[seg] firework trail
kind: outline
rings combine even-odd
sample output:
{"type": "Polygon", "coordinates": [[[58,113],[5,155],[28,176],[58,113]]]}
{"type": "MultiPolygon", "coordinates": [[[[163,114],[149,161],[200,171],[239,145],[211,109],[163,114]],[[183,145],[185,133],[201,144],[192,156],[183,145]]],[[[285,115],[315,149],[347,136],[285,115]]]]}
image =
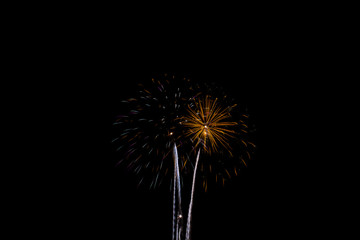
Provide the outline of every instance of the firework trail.
{"type": "Polygon", "coordinates": [[[190,235],[191,221],[192,213],[193,199],[195,183],[196,175],[198,164],[200,154],[200,150],[199,148],[197,156],[194,170],[193,177],[192,185],[191,196],[188,213],[188,216],[186,230],[186,240],[188,240],[190,239],[190,235]]]}
{"type": "Polygon", "coordinates": [[[172,232],[172,240],[175,240],[175,235],[176,229],[175,231],[176,225],[176,177],[177,173],[175,165],[176,166],[177,159],[176,161],[175,157],[174,155],[174,168],[173,185],[173,222],[172,227],[173,225],[172,232]]]}
{"type": "Polygon", "coordinates": [[[182,206],[181,199],[181,192],[180,179],[180,175],[178,161],[178,156],[176,144],[175,143],[173,148],[174,164],[174,177],[173,182],[174,180],[173,191],[173,240],[174,238],[174,234],[176,234],[176,240],[180,239],[182,232],[182,211],[181,204],[182,206]],[[175,197],[176,191],[177,188],[177,199],[178,205],[177,212],[175,211],[176,207],[175,197]],[[176,217],[176,230],[175,227],[175,215],[176,217]]]}

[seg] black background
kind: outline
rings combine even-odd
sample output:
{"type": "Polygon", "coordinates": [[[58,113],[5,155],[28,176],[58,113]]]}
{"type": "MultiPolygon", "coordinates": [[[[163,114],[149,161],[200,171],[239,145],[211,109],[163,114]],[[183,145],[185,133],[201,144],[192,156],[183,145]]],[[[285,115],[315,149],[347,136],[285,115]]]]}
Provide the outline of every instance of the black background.
{"type": "MultiPolygon", "coordinates": [[[[136,83],[164,73],[189,76],[195,81],[214,81],[245,102],[256,127],[256,156],[242,170],[240,175],[223,188],[210,189],[207,193],[196,190],[193,217],[193,239],[230,239],[264,237],[291,238],[295,236],[306,236],[315,229],[319,229],[318,222],[324,220],[326,201],[320,196],[329,185],[319,177],[316,148],[317,136],[313,131],[317,122],[317,103],[313,101],[320,90],[316,84],[322,64],[319,56],[323,56],[322,43],[310,29],[305,32],[295,24],[280,25],[276,23],[256,22],[240,27],[197,28],[187,31],[186,27],[175,30],[172,26],[156,29],[149,26],[140,28],[95,23],[86,29],[80,24],[69,28],[66,35],[54,35],[45,59],[55,59],[47,69],[54,80],[54,87],[49,87],[46,94],[59,100],[48,108],[56,111],[49,119],[59,119],[56,130],[50,130],[57,143],[51,145],[52,154],[45,165],[37,183],[40,200],[36,200],[35,214],[41,219],[36,229],[45,229],[55,236],[94,237],[105,239],[116,237],[120,239],[171,239],[172,197],[167,186],[156,190],[137,189],[133,175],[115,167],[116,155],[111,144],[112,125],[118,112],[119,101],[131,96],[136,90],[136,83]]],[[[188,200],[184,197],[184,210],[188,205],[188,200]]]]}

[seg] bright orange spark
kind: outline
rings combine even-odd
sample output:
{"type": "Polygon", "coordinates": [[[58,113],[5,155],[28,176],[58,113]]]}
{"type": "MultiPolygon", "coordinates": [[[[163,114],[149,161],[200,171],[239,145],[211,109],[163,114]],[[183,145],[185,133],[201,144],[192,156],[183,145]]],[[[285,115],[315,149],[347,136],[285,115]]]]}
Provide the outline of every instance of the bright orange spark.
{"type": "Polygon", "coordinates": [[[227,150],[231,153],[231,148],[227,138],[234,137],[235,131],[231,129],[231,127],[239,124],[235,122],[226,121],[230,116],[228,109],[220,107],[217,102],[217,98],[214,100],[207,96],[206,95],[205,99],[199,99],[195,104],[195,108],[188,107],[188,116],[185,117],[183,125],[188,128],[186,133],[186,137],[190,136],[193,141],[196,145],[194,146],[197,147],[201,142],[205,150],[209,153],[218,151],[220,146],[224,147],[227,150]]]}

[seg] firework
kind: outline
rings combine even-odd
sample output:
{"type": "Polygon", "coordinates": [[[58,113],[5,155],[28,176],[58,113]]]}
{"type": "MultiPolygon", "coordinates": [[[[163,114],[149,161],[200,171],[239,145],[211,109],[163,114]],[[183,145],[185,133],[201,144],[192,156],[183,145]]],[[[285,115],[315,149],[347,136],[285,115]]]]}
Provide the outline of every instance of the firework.
{"type": "Polygon", "coordinates": [[[184,171],[189,158],[189,154],[183,154],[180,158],[177,153],[177,147],[192,146],[185,143],[189,141],[184,135],[184,129],[182,125],[182,117],[186,112],[186,107],[199,93],[191,83],[189,79],[184,78],[180,79],[164,74],[157,80],[153,79],[150,85],[141,84],[139,94],[136,98],[131,98],[122,102],[126,104],[128,114],[119,116],[115,123],[120,131],[120,135],[113,140],[118,146],[118,150],[122,153],[122,157],[119,163],[125,163],[128,169],[134,171],[140,179],[139,184],[150,182],[150,188],[154,188],[162,183],[166,177],[170,178],[169,170],[173,167],[174,171],[173,179],[169,179],[172,183],[173,197],[173,226],[172,239],[176,240],[180,239],[182,232],[182,226],[181,189],[181,182],[180,171],[184,171]],[[171,154],[174,158],[171,162],[171,154]]]}
{"type": "Polygon", "coordinates": [[[113,141],[122,157],[118,164],[125,164],[129,170],[135,172],[139,179],[139,185],[149,183],[151,188],[158,186],[168,177],[173,193],[173,227],[172,240],[181,239],[182,229],[181,189],[182,185],[181,173],[190,173],[190,167],[194,165],[191,195],[186,230],[186,239],[190,238],[191,217],[196,176],[200,177],[203,189],[207,191],[209,180],[224,184],[227,179],[234,175],[238,175],[241,164],[245,164],[250,158],[255,146],[248,137],[249,129],[247,122],[248,116],[246,111],[239,111],[239,106],[216,86],[205,84],[193,84],[190,80],[185,78],[179,79],[166,74],[157,79],[153,79],[150,85],[142,84],[138,96],[123,101],[127,109],[127,114],[118,116],[115,124],[119,131],[113,141]],[[203,151],[202,160],[199,161],[200,151],[203,151]],[[195,163],[190,162],[197,153],[195,163]],[[174,168],[173,177],[168,173],[174,168]],[[177,155],[180,148],[181,154],[177,155]]]}
{"type": "Polygon", "coordinates": [[[255,146],[249,138],[249,133],[252,129],[248,125],[248,116],[244,106],[239,104],[232,98],[218,85],[205,83],[195,83],[187,78],[181,78],[171,75],[163,74],[143,84],[139,84],[139,91],[137,95],[122,102],[121,111],[126,113],[118,116],[115,123],[115,134],[113,142],[120,154],[120,163],[138,176],[139,185],[146,185],[152,188],[159,186],[167,177],[171,183],[172,179],[170,172],[173,166],[172,155],[172,147],[175,142],[180,152],[179,157],[179,171],[185,173],[191,173],[195,164],[189,159],[195,159],[197,150],[200,146],[204,151],[203,160],[199,164],[199,176],[201,180],[203,189],[207,191],[208,183],[212,182],[224,184],[227,179],[239,173],[242,165],[246,165],[251,156],[255,146]]]}
{"type": "MultiPolygon", "coordinates": [[[[240,142],[244,145],[238,145],[237,148],[243,149],[247,149],[248,145],[254,145],[250,142],[246,143],[243,138],[237,140],[236,137],[240,137],[240,132],[244,133],[248,132],[242,128],[248,128],[241,119],[239,122],[233,120],[230,111],[236,107],[236,104],[226,107],[221,107],[218,103],[218,98],[213,99],[206,94],[205,98],[200,98],[188,108],[188,115],[184,117],[184,127],[187,128],[186,136],[191,138],[192,141],[198,149],[193,176],[192,186],[186,230],[186,240],[190,239],[191,222],[192,214],[194,191],[197,171],[199,162],[200,150],[203,149],[203,151],[209,155],[220,152],[223,158],[224,156],[224,151],[228,153],[229,159],[234,157],[232,143],[240,142]]],[[[227,161],[233,163],[235,162],[227,159],[221,159],[222,167],[215,170],[221,170],[216,172],[215,178],[217,182],[218,175],[222,176],[222,181],[224,185],[225,178],[222,175],[223,171],[227,173],[228,177],[231,177],[229,171],[224,163],[227,161]]],[[[211,173],[212,170],[212,163],[210,162],[211,158],[209,158],[202,162],[207,163],[211,173]]],[[[207,180],[205,175],[203,175],[203,186],[206,192],[207,189],[207,180]]],[[[234,169],[235,173],[237,176],[236,165],[231,165],[234,169]]],[[[201,172],[204,173],[204,165],[202,165],[201,172]]],[[[245,150],[245,151],[250,159],[249,151],[245,150]]],[[[240,158],[246,164],[241,155],[240,158]]],[[[245,114],[241,116],[247,117],[245,114]]]]}
{"type": "MultiPolygon", "coordinates": [[[[175,142],[180,148],[185,144],[186,140],[183,133],[184,129],[181,125],[181,118],[186,112],[186,107],[196,94],[189,79],[185,78],[177,78],[173,76],[165,74],[144,84],[139,84],[140,89],[137,96],[129,99],[122,102],[122,110],[126,110],[128,114],[119,115],[115,123],[117,136],[112,140],[120,153],[120,159],[119,164],[127,166],[128,170],[134,172],[139,178],[139,185],[147,185],[151,188],[158,187],[167,177],[172,182],[170,172],[173,166],[172,155],[172,147],[175,142]]],[[[179,171],[185,171],[189,156],[185,154],[179,157],[179,171]]]]}
{"type": "MultiPolygon", "coordinates": [[[[199,164],[199,176],[204,190],[207,191],[209,182],[219,183],[224,185],[226,181],[232,177],[238,175],[242,165],[246,166],[251,157],[256,145],[250,140],[252,128],[248,127],[248,115],[244,106],[239,106],[233,99],[229,97],[221,91],[213,91],[213,93],[220,97],[213,97],[209,95],[199,96],[192,101],[188,106],[186,115],[182,119],[185,130],[184,135],[190,139],[194,147],[193,153],[198,149],[201,148],[205,154],[202,155],[203,160],[199,164]]],[[[192,159],[196,156],[193,154],[192,159]]]]}
{"type": "Polygon", "coordinates": [[[231,153],[231,148],[228,142],[228,138],[233,138],[236,131],[228,128],[239,124],[236,122],[223,121],[231,116],[227,108],[222,109],[217,103],[217,97],[214,101],[207,95],[204,100],[199,100],[195,103],[197,111],[189,107],[188,112],[188,116],[183,118],[185,121],[184,126],[188,128],[186,136],[189,136],[194,143],[195,141],[195,147],[202,143],[205,151],[210,152],[216,152],[220,144],[231,153]]]}

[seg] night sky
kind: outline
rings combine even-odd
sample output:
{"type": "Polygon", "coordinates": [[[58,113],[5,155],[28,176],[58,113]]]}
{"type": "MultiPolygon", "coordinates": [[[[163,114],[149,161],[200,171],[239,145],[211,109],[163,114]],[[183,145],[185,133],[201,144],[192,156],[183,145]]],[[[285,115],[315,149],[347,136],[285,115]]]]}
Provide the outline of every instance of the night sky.
{"type": "MultiPolygon", "coordinates": [[[[61,98],[70,106],[66,116],[62,116],[69,126],[63,129],[67,135],[61,146],[70,147],[73,151],[60,156],[57,167],[45,173],[56,180],[47,186],[43,181],[44,189],[51,190],[50,201],[42,200],[50,211],[44,215],[53,220],[44,225],[52,230],[52,234],[76,237],[95,237],[99,239],[171,239],[172,217],[172,196],[167,183],[155,190],[138,189],[136,179],[133,174],[115,166],[118,157],[111,142],[115,117],[121,112],[119,101],[133,96],[137,90],[136,83],[145,81],[164,73],[189,76],[193,81],[206,80],[220,85],[248,106],[250,117],[256,128],[255,141],[257,148],[253,159],[242,168],[239,175],[223,187],[210,187],[207,194],[200,190],[195,190],[192,226],[192,239],[253,239],[261,237],[283,239],[292,239],[296,236],[308,236],[311,231],[318,228],[317,218],[324,213],[322,199],[316,197],[323,191],[310,162],[315,158],[309,150],[316,140],[310,134],[309,124],[312,120],[307,108],[308,99],[313,93],[310,86],[313,78],[308,78],[311,68],[306,45],[299,45],[299,41],[284,40],[278,32],[269,31],[237,38],[233,35],[223,36],[230,41],[207,41],[206,37],[170,43],[149,41],[134,43],[131,38],[120,41],[121,36],[104,32],[98,29],[97,35],[89,42],[83,37],[72,46],[70,53],[59,69],[58,86],[65,90],[61,98]]],[[[184,188],[183,211],[187,212],[189,188],[184,188]]]]}

